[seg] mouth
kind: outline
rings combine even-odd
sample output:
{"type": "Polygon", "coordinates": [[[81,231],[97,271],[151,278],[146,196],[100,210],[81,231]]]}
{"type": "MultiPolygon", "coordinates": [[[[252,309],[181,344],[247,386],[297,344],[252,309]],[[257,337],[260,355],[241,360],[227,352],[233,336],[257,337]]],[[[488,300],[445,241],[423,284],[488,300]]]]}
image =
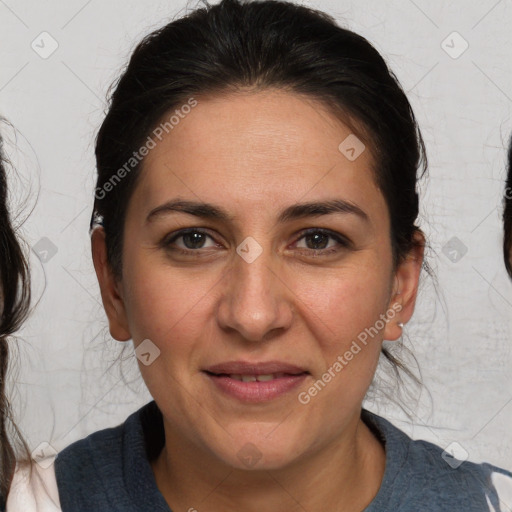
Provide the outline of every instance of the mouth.
{"type": "Polygon", "coordinates": [[[210,373],[210,375],[215,376],[222,376],[226,377],[243,382],[265,382],[286,377],[300,375],[302,374],[271,373],[269,374],[219,374],[210,373]]]}
{"type": "Polygon", "coordinates": [[[215,390],[223,395],[240,401],[253,403],[270,401],[280,397],[290,392],[302,383],[310,373],[301,367],[277,361],[257,363],[250,363],[239,361],[223,363],[209,367],[203,371],[213,385],[215,390]]]}

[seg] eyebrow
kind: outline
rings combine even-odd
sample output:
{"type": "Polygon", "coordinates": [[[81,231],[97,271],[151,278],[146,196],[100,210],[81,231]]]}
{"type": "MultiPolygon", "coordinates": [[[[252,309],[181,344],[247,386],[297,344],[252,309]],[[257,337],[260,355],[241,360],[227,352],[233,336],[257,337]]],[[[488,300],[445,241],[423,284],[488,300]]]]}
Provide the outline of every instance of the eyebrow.
{"type": "MultiPolygon", "coordinates": [[[[284,209],[279,215],[278,222],[283,223],[292,220],[308,217],[315,217],[337,213],[346,214],[352,214],[357,216],[366,222],[369,222],[369,217],[360,207],[348,201],[340,199],[327,200],[329,201],[300,203],[292,205],[284,209]]],[[[206,203],[186,200],[171,200],[151,210],[146,218],[146,222],[150,222],[157,217],[175,212],[182,212],[202,218],[226,222],[228,223],[233,221],[235,218],[223,209],[210,203],[206,203]]]]}

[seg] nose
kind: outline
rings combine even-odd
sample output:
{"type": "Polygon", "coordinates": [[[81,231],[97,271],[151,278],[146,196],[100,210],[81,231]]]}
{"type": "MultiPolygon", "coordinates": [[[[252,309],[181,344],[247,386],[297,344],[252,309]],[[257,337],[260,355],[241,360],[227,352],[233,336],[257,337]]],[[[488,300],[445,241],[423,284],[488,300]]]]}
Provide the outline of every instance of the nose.
{"type": "Polygon", "coordinates": [[[265,341],[290,327],[293,317],[292,299],[294,295],[281,270],[282,265],[272,253],[270,248],[266,247],[255,259],[244,258],[242,252],[236,254],[232,265],[223,277],[224,289],[217,310],[218,324],[225,330],[233,330],[238,332],[245,340],[254,342],[265,341]]]}

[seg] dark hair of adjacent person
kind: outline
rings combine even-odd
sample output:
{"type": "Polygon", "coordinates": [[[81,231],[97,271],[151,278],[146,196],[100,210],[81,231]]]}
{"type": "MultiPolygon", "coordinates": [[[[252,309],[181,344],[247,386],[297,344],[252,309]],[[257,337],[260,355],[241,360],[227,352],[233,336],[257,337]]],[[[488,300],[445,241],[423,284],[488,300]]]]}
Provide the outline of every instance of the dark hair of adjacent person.
{"type": "Polygon", "coordinates": [[[14,472],[16,461],[16,449],[22,447],[25,451],[26,447],[12,419],[10,404],[6,394],[6,377],[9,365],[10,338],[20,327],[28,312],[30,300],[29,275],[28,265],[16,236],[8,208],[7,175],[7,168],[3,153],[3,143],[0,136],[0,309],[0,501],[0,505],[4,505],[14,472]]]}
{"type": "MultiPolygon", "coordinates": [[[[98,133],[95,150],[98,175],[95,198],[91,227],[100,222],[105,232],[108,261],[116,277],[122,277],[123,228],[128,203],[136,185],[144,160],[119,179],[116,174],[145,142],[164,117],[193,97],[200,103],[202,97],[271,90],[285,91],[318,101],[347,125],[372,152],[376,162],[375,179],[386,201],[390,216],[393,257],[396,266],[416,243],[418,208],[417,179],[426,173],[427,161],[424,143],[410,104],[400,84],[379,53],[365,38],[339,26],[329,15],[301,5],[273,0],[242,2],[238,0],[223,0],[218,4],[199,8],[148,35],[137,45],[123,74],[111,88],[108,111],[98,133]]],[[[407,371],[393,355],[384,349],[383,354],[394,365],[407,371]]]]}
{"type": "Polygon", "coordinates": [[[507,170],[506,185],[504,197],[504,212],[503,216],[504,224],[504,236],[503,247],[505,267],[510,277],[512,278],[512,136],[509,141],[507,164],[507,170]]]}

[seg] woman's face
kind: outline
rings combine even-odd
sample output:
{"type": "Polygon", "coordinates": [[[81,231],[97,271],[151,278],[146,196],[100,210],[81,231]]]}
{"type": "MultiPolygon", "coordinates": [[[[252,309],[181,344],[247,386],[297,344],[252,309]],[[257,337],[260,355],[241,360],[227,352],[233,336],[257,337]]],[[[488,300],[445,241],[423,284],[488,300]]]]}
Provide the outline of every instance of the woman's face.
{"type": "Polygon", "coordinates": [[[198,104],[147,155],[138,183],[128,205],[124,231],[122,280],[116,282],[105,264],[103,236],[93,236],[94,257],[112,334],[117,340],[133,339],[144,355],[138,363],[145,382],[163,414],[168,434],[234,467],[281,467],[339,441],[359,420],[360,406],[376,369],[383,339],[397,339],[401,332],[397,322],[406,322],[412,313],[421,261],[420,252],[393,270],[388,210],[383,195],[375,184],[370,151],[353,138],[349,129],[314,101],[294,94],[272,90],[198,100],[198,104]],[[184,208],[172,205],[177,201],[194,203],[184,208]],[[307,203],[321,203],[327,206],[301,207],[307,203]]]}

